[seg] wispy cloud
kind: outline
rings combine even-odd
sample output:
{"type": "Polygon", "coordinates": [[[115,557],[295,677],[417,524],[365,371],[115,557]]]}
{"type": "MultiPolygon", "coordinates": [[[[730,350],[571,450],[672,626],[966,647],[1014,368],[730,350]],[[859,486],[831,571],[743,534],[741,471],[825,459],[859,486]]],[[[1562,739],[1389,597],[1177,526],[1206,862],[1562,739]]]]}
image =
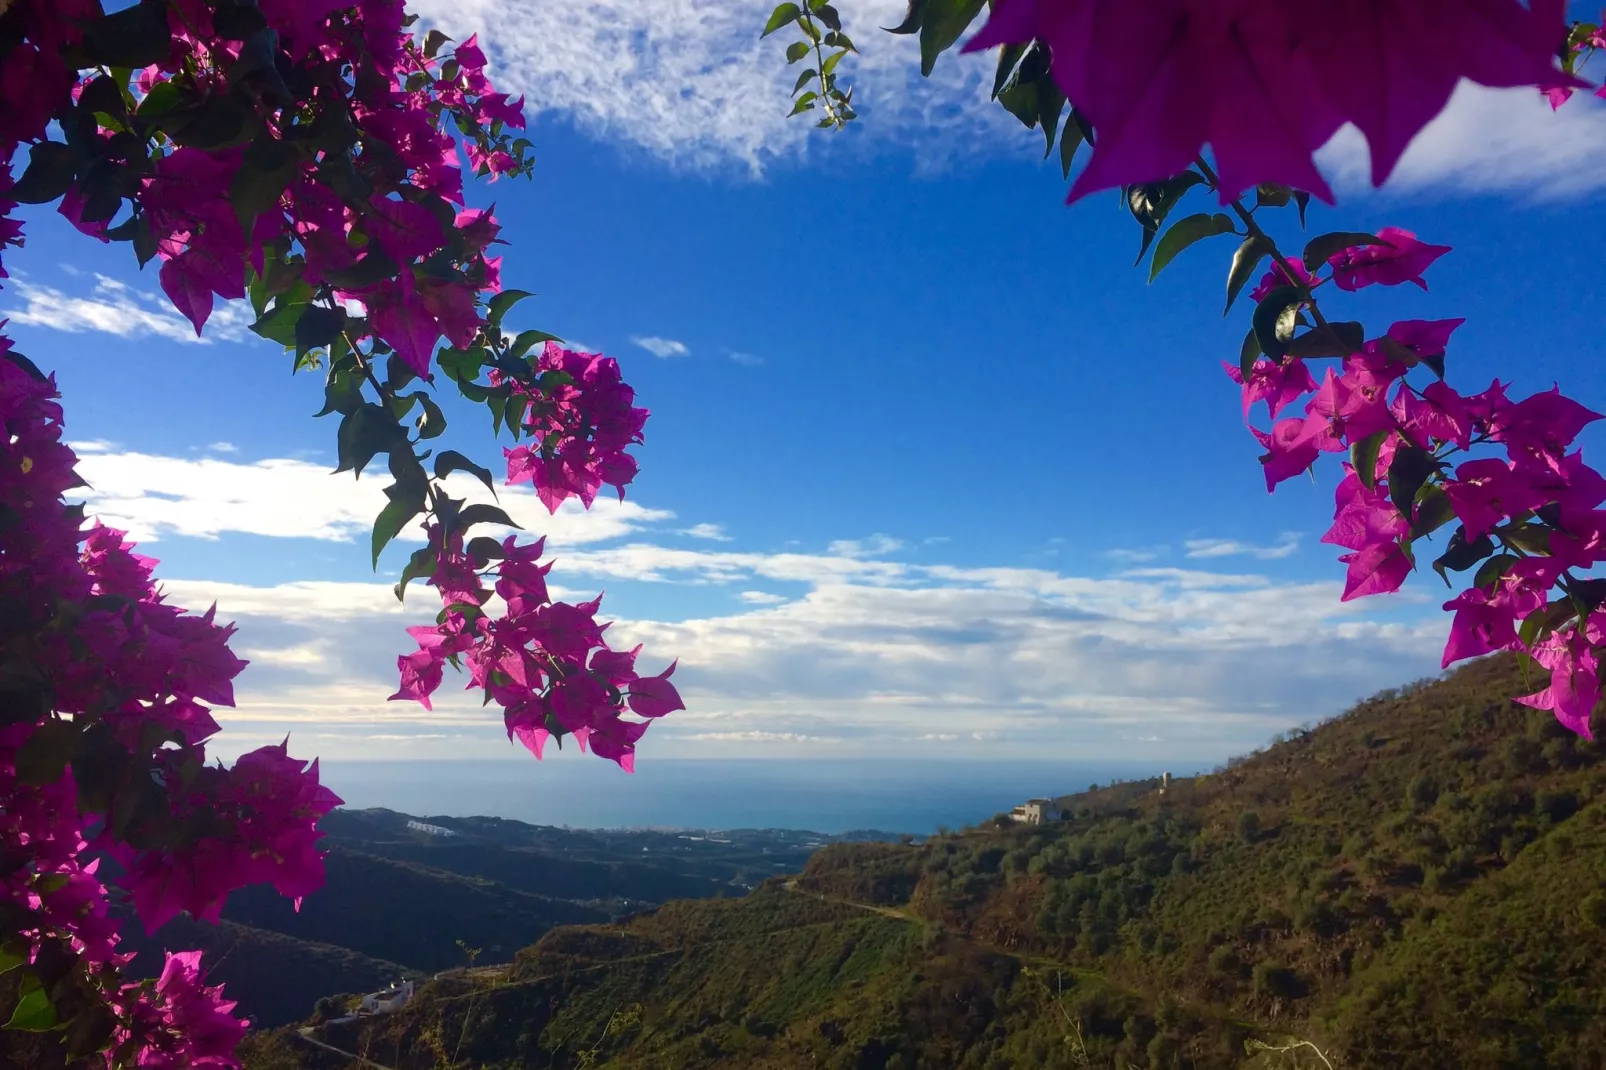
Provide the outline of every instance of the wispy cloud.
{"type": "Polygon", "coordinates": [[[1261,560],[1275,560],[1289,557],[1298,552],[1301,537],[1298,532],[1282,532],[1275,543],[1269,546],[1259,546],[1232,539],[1199,539],[1187,540],[1185,544],[1185,557],[1192,559],[1208,559],[1235,556],[1246,556],[1261,560]]]}
{"type": "MultiPolygon", "coordinates": [[[[799,158],[825,144],[807,123],[790,120],[784,34],[759,42],[756,32],[773,6],[772,0],[725,0],[717,5],[690,0],[419,0],[419,11],[461,37],[478,29],[493,43],[494,72],[505,87],[527,95],[530,111],[559,114],[611,143],[629,143],[679,168],[740,168],[757,175],[777,161],[799,158]]],[[[1471,193],[1498,192],[1549,198],[1579,195],[1606,186],[1606,106],[1582,94],[1554,115],[1538,94],[1528,90],[1489,90],[1464,83],[1443,115],[1412,143],[1390,186],[1397,190],[1445,189],[1471,193]]],[[[914,146],[922,165],[1030,152],[1037,133],[1025,130],[988,98],[996,55],[944,54],[930,79],[919,77],[919,41],[880,31],[902,20],[907,0],[857,0],[844,14],[859,51],[842,69],[861,115],[855,145],[914,146]]],[[[1352,195],[1366,187],[1367,153],[1358,133],[1346,128],[1319,156],[1340,189],[1352,195]]]]}
{"type": "Polygon", "coordinates": [[[742,591],[738,596],[742,602],[751,605],[765,606],[783,604],[788,600],[783,596],[767,592],[757,591],[742,591]]]}
{"type": "Polygon", "coordinates": [[[705,522],[694,525],[689,528],[679,530],[677,534],[699,539],[722,542],[730,542],[734,539],[725,532],[723,525],[705,522]]]}
{"type": "Polygon", "coordinates": [[[1141,548],[1117,548],[1105,551],[1104,556],[1113,561],[1126,564],[1135,564],[1151,562],[1168,552],[1168,547],[1162,546],[1141,548]]]}
{"type": "Polygon", "coordinates": [[[239,452],[239,447],[227,441],[220,441],[212,443],[205,447],[206,451],[231,454],[239,452]]]}
{"type": "Polygon", "coordinates": [[[632,343],[659,358],[668,358],[688,355],[690,351],[686,345],[679,341],[653,336],[642,337],[638,336],[631,336],[632,343]]]}
{"type": "MultiPolygon", "coordinates": [[[[347,542],[365,537],[386,500],[382,488],[389,480],[378,474],[354,481],[348,473],[335,477],[324,466],[283,458],[246,462],[220,457],[178,458],[121,451],[105,443],[78,442],[79,472],[91,485],[80,492],[91,513],[147,543],[170,534],[213,539],[230,532],[347,542]]],[[[587,512],[573,498],[550,517],[528,487],[500,488],[500,503],[517,522],[536,521],[554,545],[577,545],[622,537],[673,517],[673,513],[603,496],[587,512]]],[[[490,501],[487,491],[469,475],[456,474],[448,482],[454,493],[470,499],[490,501]]],[[[421,531],[410,527],[403,539],[422,539],[421,531]]]]}
{"type": "Polygon", "coordinates": [[[214,341],[240,341],[247,337],[246,325],[254,319],[242,302],[221,303],[208,321],[204,337],[197,337],[192,326],[159,294],[138,290],[118,280],[96,273],[94,287],[86,294],[73,295],[53,287],[37,284],[18,274],[0,295],[0,313],[16,324],[71,333],[102,333],[125,338],[154,337],[185,344],[209,344],[214,341]]]}
{"type": "Polygon", "coordinates": [[[865,558],[882,557],[902,549],[904,545],[903,541],[878,533],[861,540],[835,540],[828,545],[831,554],[847,558],[865,558]]]}
{"type": "Polygon", "coordinates": [[[747,366],[758,366],[765,363],[764,359],[759,356],[743,352],[732,352],[728,354],[730,360],[740,365],[747,366]]]}

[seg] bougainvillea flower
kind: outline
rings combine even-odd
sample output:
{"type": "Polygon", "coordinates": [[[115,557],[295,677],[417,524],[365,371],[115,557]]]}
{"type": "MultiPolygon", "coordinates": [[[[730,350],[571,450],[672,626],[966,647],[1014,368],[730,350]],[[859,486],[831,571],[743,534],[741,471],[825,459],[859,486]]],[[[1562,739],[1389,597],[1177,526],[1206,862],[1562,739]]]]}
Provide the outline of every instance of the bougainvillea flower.
{"type": "Polygon", "coordinates": [[[1369,285],[1391,286],[1411,282],[1426,290],[1427,286],[1421,275],[1440,257],[1451,251],[1451,247],[1427,244],[1418,241],[1413,233],[1394,227],[1383,227],[1376,233],[1381,244],[1350,247],[1329,258],[1334,283],[1341,289],[1352,292],[1369,285]]]}
{"type": "Polygon", "coordinates": [[[1440,320],[1408,320],[1394,323],[1387,332],[1387,338],[1413,352],[1420,361],[1445,357],[1449,339],[1456,329],[1465,323],[1464,317],[1440,320]]]}
{"type": "Polygon", "coordinates": [[[1455,513],[1465,527],[1468,539],[1476,539],[1489,532],[1507,517],[1542,504],[1542,499],[1535,495],[1529,482],[1517,476],[1509,463],[1498,458],[1480,458],[1458,465],[1454,479],[1445,481],[1443,489],[1455,513]]]}
{"type": "Polygon", "coordinates": [[[1269,492],[1274,490],[1278,483],[1306,472],[1318,459],[1321,451],[1305,439],[1306,419],[1289,418],[1276,422],[1270,434],[1251,427],[1252,433],[1267,451],[1260,459],[1269,492]]]}
{"type": "Polygon", "coordinates": [[[628,703],[632,711],[642,716],[653,718],[665,716],[672,712],[686,709],[677,690],[668,680],[677,666],[678,660],[656,677],[640,677],[631,684],[628,703]]]}
{"type": "Polygon", "coordinates": [[[1372,544],[1361,550],[1340,556],[1339,561],[1348,565],[1342,601],[1349,601],[1357,598],[1398,591],[1414,566],[1401,544],[1396,539],[1372,544]]]}
{"type": "Polygon", "coordinates": [[[1287,260],[1275,259],[1272,269],[1266,272],[1250,295],[1252,301],[1258,304],[1276,287],[1284,285],[1308,285],[1314,281],[1314,277],[1298,259],[1287,260]]]}
{"type": "Polygon", "coordinates": [[[1402,385],[1390,410],[1402,432],[1418,447],[1429,449],[1442,442],[1451,442],[1463,450],[1469,449],[1472,433],[1472,419],[1465,400],[1444,382],[1435,380],[1419,394],[1407,385],[1402,385]]]}
{"type": "Polygon", "coordinates": [[[1516,616],[1507,602],[1478,588],[1472,588],[1444,604],[1442,608],[1455,614],[1440,666],[1445,669],[1455,662],[1500,650],[1519,649],[1520,645],[1516,631],[1516,616]]]}
{"type": "Polygon", "coordinates": [[[1602,415],[1561,394],[1558,387],[1511,405],[1490,421],[1490,437],[1506,445],[1513,460],[1539,460],[1547,467],[1556,467],[1579,433],[1590,423],[1602,419],[1602,415]]]}
{"type": "Polygon", "coordinates": [[[1279,362],[1263,359],[1257,360],[1246,383],[1239,367],[1223,361],[1223,367],[1231,379],[1242,386],[1242,405],[1245,421],[1255,401],[1263,400],[1267,402],[1270,415],[1274,420],[1283,409],[1316,389],[1316,384],[1303,360],[1295,357],[1279,362]]]}
{"type": "Polygon", "coordinates": [[[1385,489],[1379,487],[1367,488],[1351,468],[1335,492],[1335,522],[1320,541],[1358,551],[1375,543],[1397,539],[1408,531],[1409,525],[1392,502],[1385,489]]]}
{"type": "Polygon", "coordinates": [[[1103,188],[1163,179],[1188,168],[1207,142],[1213,147],[1224,196],[1229,198],[1259,182],[1277,182],[1305,189],[1331,202],[1331,193],[1311,159],[1344,121],[1322,93],[1308,56],[1287,44],[1298,36],[1291,4],[1192,0],[1134,3],[1129,0],[1011,0],[995,5],[990,19],[965,49],[969,51],[1039,39],[1050,45],[1054,80],[1097,131],[1097,143],[1089,164],[1072,188],[1072,199],[1103,188]]]}
{"type": "Polygon", "coordinates": [[[1592,740],[1591,715],[1600,698],[1598,656],[1585,637],[1574,628],[1551,634],[1532,651],[1534,658],[1551,671],[1551,685],[1536,694],[1518,697],[1515,701],[1539,709],[1551,711],[1562,725],[1584,738],[1592,740]]]}

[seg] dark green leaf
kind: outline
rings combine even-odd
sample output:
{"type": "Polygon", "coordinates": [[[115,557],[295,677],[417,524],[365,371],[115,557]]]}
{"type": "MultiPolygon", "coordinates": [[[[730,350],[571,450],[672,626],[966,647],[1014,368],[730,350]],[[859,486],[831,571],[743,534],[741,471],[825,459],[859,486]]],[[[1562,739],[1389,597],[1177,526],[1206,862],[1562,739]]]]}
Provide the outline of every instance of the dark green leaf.
{"type": "Polygon", "coordinates": [[[774,10],[767,21],[761,37],[766,37],[785,26],[794,22],[800,17],[801,11],[796,3],[785,2],[778,5],[774,10]]]}
{"type": "Polygon", "coordinates": [[[1547,555],[1550,551],[1550,531],[1547,527],[1525,523],[1511,525],[1498,531],[1504,541],[1517,548],[1532,554],[1547,555]]]}
{"type": "Polygon", "coordinates": [[[1304,228],[1306,224],[1306,213],[1311,197],[1310,193],[1296,190],[1293,195],[1297,206],[1301,228],[1304,228]]]}
{"type": "Polygon", "coordinates": [[[928,0],[920,28],[921,70],[923,76],[930,76],[939,55],[955,44],[986,4],[986,0],[928,0]]]}
{"type": "Polygon", "coordinates": [[[535,295],[531,293],[519,290],[503,290],[491,299],[488,305],[487,320],[492,325],[500,327],[505,314],[517,303],[535,295]]]}
{"type": "Polygon", "coordinates": [[[1037,83],[1017,83],[1004,90],[998,97],[999,104],[1018,119],[1023,125],[1029,129],[1038,125],[1040,112],[1040,101],[1037,83]]]}
{"type": "Polygon", "coordinates": [[[1487,534],[1470,541],[1466,538],[1466,529],[1461,525],[1451,537],[1445,553],[1433,563],[1433,567],[1449,585],[1447,570],[1459,572],[1467,570],[1494,553],[1495,545],[1487,534]]]}
{"type": "Polygon", "coordinates": [[[433,551],[427,546],[412,552],[398,582],[393,589],[398,601],[403,601],[407,585],[415,578],[432,576],[437,566],[437,561],[433,551]]]}
{"type": "Polygon", "coordinates": [[[167,60],[172,46],[172,35],[168,20],[167,4],[162,0],[143,0],[139,4],[88,22],[83,30],[83,48],[92,65],[112,67],[142,68],[167,60]]]}
{"type": "Polygon", "coordinates": [[[217,7],[213,15],[213,27],[218,36],[226,40],[244,41],[267,26],[266,20],[255,1],[223,0],[217,7]]]}
{"type": "Polygon", "coordinates": [[[64,1039],[68,1061],[75,1061],[102,1051],[111,1039],[117,1023],[110,1009],[103,1005],[95,1004],[80,1011],[67,1026],[64,1039]]]}
{"type": "Polygon", "coordinates": [[[1391,500],[1402,516],[1410,519],[1413,515],[1413,506],[1418,492],[1427,480],[1437,469],[1437,464],[1429,452],[1407,442],[1402,441],[1396,450],[1388,472],[1389,489],[1391,500]]]}
{"type": "Polygon", "coordinates": [[[136,218],[133,239],[133,246],[138,263],[142,268],[158,254],[158,242],[146,214],[142,213],[136,218]]]}
{"type": "Polygon", "coordinates": [[[1199,213],[1184,218],[1171,226],[1156,244],[1149,277],[1151,283],[1170,262],[1185,249],[1204,239],[1232,232],[1234,228],[1232,220],[1224,214],[1199,213]]]}
{"type": "Polygon", "coordinates": [[[1247,333],[1241,346],[1239,366],[1241,373],[1246,381],[1252,372],[1255,364],[1262,353],[1259,341],[1254,330],[1250,329],[1247,333]]]}
{"type": "Polygon", "coordinates": [[[28,956],[0,947],[0,976],[15,968],[28,962],[28,956]]]}
{"type": "Polygon", "coordinates": [[[495,494],[494,479],[489,469],[477,464],[463,454],[453,450],[446,450],[436,456],[434,469],[436,478],[443,480],[454,471],[465,471],[474,475],[489,489],[495,494]]]}
{"type": "Polygon", "coordinates": [[[807,69],[799,74],[793,89],[792,94],[794,95],[801,90],[806,85],[819,76],[819,71],[812,69],[807,69]]]}
{"type": "Polygon", "coordinates": [[[347,416],[353,413],[363,404],[362,386],[364,381],[360,373],[352,371],[331,372],[326,381],[324,408],[313,415],[321,417],[337,412],[347,416]]]}
{"type": "Polygon", "coordinates": [[[442,411],[434,400],[427,394],[420,392],[417,396],[423,410],[416,422],[416,426],[420,440],[426,440],[438,437],[446,431],[447,423],[442,411]]]}
{"type": "Polygon", "coordinates": [[[929,0],[909,0],[908,6],[904,19],[897,27],[885,28],[887,32],[895,34],[913,34],[920,30],[929,0]]]}
{"type": "Polygon", "coordinates": [[[812,50],[811,45],[803,40],[790,44],[785,52],[788,63],[794,63],[808,56],[812,50]]]}
{"type": "Polygon", "coordinates": [[[1009,82],[1027,48],[1027,43],[1005,45],[1001,48],[991,95],[995,100],[1009,82]]]}
{"type": "Polygon", "coordinates": [[[382,251],[371,249],[363,258],[350,268],[325,270],[323,274],[330,283],[344,290],[359,290],[376,283],[396,276],[401,269],[395,261],[382,251]]]}
{"type": "Polygon", "coordinates": [[[1490,593],[1511,567],[1523,559],[1518,556],[1508,553],[1501,553],[1485,561],[1476,574],[1474,585],[1490,593]]]}
{"type": "Polygon", "coordinates": [[[211,96],[197,105],[169,111],[159,118],[158,125],[179,145],[213,152],[250,142],[253,133],[260,125],[251,109],[235,93],[211,96]]]}
{"type": "Polygon", "coordinates": [[[424,52],[426,57],[432,59],[437,56],[442,46],[453,39],[438,29],[431,29],[426,35],[424,41],[424,52]]]}
{"type": "Polygon", "coordinates": [[[512,528],[516,530],[522,530],[500,507],[484,504],[476,504],[466,507],[459,515],[459,530],[467,530],[470,526],[480,523],[490,523],[512,528]]]}
{"type": "Polygon", "coordinates": [[[1038,93],[1038,122],[1046,138],[1045,160],[1053,150],[1059,126],[1059,121],[1067,100],[1052,78],[1046,75],[1037,79],[1038,93]]]}
{"type": "Polygon", "coordinates": [[[282,298],[276,300],[272,309],[249,327],[252,331],[269,340],[275,341],[287,348],[295,348],[297,341],[297,330],[300,319],[312,306],[304,302],[287,302],[282,298]]]}
{"type": "Polygon", "coordinates": [[[1076,152],[1084,140],[1083,126],[1073,105],[1064,127],[1060,140],[1060,159],[1063,177],[1068,179],[1076,152]]]}
{"type": "Polygon", "coordinates": [[[1351,444],[1351,463],[1361,484],[1369,490],[1375,489],[1377,463],[1382,445],[1390,433],[1386,428],[1351,444]]]}
{"type": "Polygon", "coordinates": [[[1299,308],[1306,295],[1300,287],[1286,286],[1274,287],[1256,308],[1253,318],[1253,331],[1262,350],[1273,361],[1281,361],[1293,336],[1299,308]]]}
{"type": "Polygon", "coordinates": [[[1292,198],[1293,192],[1289,187],[1271,183],[1265,183],[1258,186],[1256,192],[1256,207],[1269,207],[1278,208],[1286,206],[1292,198]]]}
{"type": "Polygon", "coordinates": [[[1272,248],[1272,243],[1261,235],[1251,235],[1244,240],[1234,255],[1227,283],[1227,298],[1224,316],[1228,313],[1243,289],[1253,275],[1262,259],[1269,254],[1272,248]]]}
{"type": "Polygon", "coordinates": [[[313,349],[326,349],[340,337],[348,318],[345,309],[309,304],[296,322],[294,336],[298,355],[313,349]]]}
{"type": "Polygon", "coordinates": [[[479,536],[469,540],[465,550],[479,567],[483,568],[486,563],[493,560],[502,560],[505,556],[505,552],[500,542],[494,538],[483,536],[479,536]]]}
{"type": "Polygon", "coordinates": [[[794,116],[808,110],[811,110],[814,106],[812,102],[818,98],[818,93],[813,91],[805,93],[800,97],[796,101],[788,116],[794,116]]]}
{"type": "Polygon", "coordinates": [[[408,448],[405,431],[385,408],[373,403],[364,403],[354,412],[345,416],[337,434],[338,462],[337,472],[352,471],[357,478],[378,453],[408,448]]]}
{"type": "Polygon", "coordinates": [[[1431,534],[1455,518],[1455,512],[1448,497],[1442,489],[1430,483],[1425,485],[1419,493],[1416,504],[1415,516],[1410,529],[1410,538],[1415,539],[1431,534]]]}
{"type": "Polygon", "coordinates": [[[833,31],[839,32],[841,28],[841,18],[835,8],[828,4],[816,6],[811,3],[811,8],[816,17],[833,31]]]}
{"type": "Polygon", "coordinates": [[[59,142],[43,141],[31,146],[29,150],[29,164],[22,175],[7,193],[8,199],[27,204],[50,203],[60,198],[68,192],[76,175],[76,153],[67,145],[59,142]]]}
{"type": "Polygon", "coordinates": [[[21,782],[31,785],[53,784],[60,779],[78,744],[79,730],[76,722],[51,718],[40,724],[18,750],[15,759],[16,775],[21,782]]]}
{"type": "Polygon", "coordinates": [[[1363,325],[1353,320],[1323,324],[1292,340],[1287,349],[1287,355],[1306,358],[1341,357],[1360,351],[1365,342],[1363,325]]]}
{"type": "Polygon", "coordinates": [[[24,978],[20,989],[18,1001],[10,1017],[2,1028],[21,1031],[44,1032],[53,1029],[57,1023],[55,1008],[36,976],[29,972],[24,978]]]}
{"type": "Polygon", "coordinates": [[[509,350],[509,354],[516,359],[522,358],[536,345],[550,341],[562,344],[563,339],[545,332],[534,330],[519,332],[509,350]]]}
{"type": "Polygon", "coordinates": [[[377,561],[383,550],[400,532],[405,525],[424,510],[426,505],[425,494],[420,487],[396,484],[385,489],[389,500],[375,522],[371,539],[373,565],[377,569],[377,561]]]}
{"type": "Polygon", "coordinates": [[[1350,247],[1381,244],[1380,240],[1374,235],[1358,232],[1333,232],[1313,238],[1306,246],[1303,253],[1303,262],[1308,271],[1314,272],[1331,257],[1350,247]]]}
{"type": "Polygon", "coordinates": [[[258,215],[272,211],[297,173],[297,156],[292,146],[265,133],[254,140],[245,152],[242,162],[231,183],[230,198],[244,233],[251,234],[258,215]]]}

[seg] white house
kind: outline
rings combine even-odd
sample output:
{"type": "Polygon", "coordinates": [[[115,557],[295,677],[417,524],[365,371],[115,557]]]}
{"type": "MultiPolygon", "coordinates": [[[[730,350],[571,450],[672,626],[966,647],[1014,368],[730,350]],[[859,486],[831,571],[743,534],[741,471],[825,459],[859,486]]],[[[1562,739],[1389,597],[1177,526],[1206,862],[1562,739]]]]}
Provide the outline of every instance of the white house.
{"type": "Polygon", "coordinates": [[[1063,813],[1055,800],[1040,798],[1029,800],[1025,803],[1014,808],[1010,816],[1015,821],[1035,825],[1061,820],[1063,813]]]}
{"type": "Polygon", "coordinates": [[[396,984],[385,990],[362,996],[358,1009],[358,1015],[373,1015],[389,1013],[400,1009],[408,1003],[414,994],[414,982],[410,980],[396,984]]]}
{"type": "Polygon", "coordinates": [[[431,835],[445,837],[450,837],[458,835],[456,831],[451,829],[410,819],[406,822],[406,827],[412,830],[422,832],[431,835]]]}

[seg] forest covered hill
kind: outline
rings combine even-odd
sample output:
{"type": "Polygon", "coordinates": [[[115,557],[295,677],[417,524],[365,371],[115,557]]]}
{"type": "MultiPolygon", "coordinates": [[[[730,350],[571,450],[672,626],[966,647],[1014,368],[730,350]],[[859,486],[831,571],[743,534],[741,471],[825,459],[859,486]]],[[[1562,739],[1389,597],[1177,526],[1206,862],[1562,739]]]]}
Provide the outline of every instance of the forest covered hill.
{"type": "MultiPolygon", "coordinates": [[[[1209,775],[1181,781],[1120,784],[1075,796],[1067,821],[1033,828],[996,820],[920,844],[828,844],[794,878],[774,877],[747,897],[678,902],[605,924],[553,929],[499,972],[450,973],[425,985],[413,1006],[391,1017],[324,1028],[325,1043],[399,1070],[450,1067],[828,1068],[842,1070],[1298,1066],[1455,1068],[1606,1067],[1606,767],[1601,750],[1508,698],[1528,689],[1514,660],[1499,656],[1471,664],[1442,679],[1382,693],[1310,731],[1296,732],[1209,775]]],[[[359,1065],[283,1033],[253,1037],[249,1068],[359,1065]]]]}

